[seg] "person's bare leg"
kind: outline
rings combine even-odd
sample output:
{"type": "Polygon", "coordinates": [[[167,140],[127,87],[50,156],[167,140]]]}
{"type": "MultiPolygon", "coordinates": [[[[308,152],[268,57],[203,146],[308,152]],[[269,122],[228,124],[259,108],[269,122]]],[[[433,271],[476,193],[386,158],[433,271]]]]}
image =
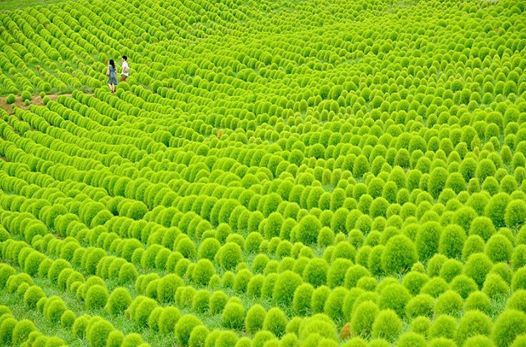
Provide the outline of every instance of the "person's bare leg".
{"type": "Polygon", "coordinates": [[[112,92],[113,91],[112,86],[111,84],[108,84],[109,90],[112,92]]]}

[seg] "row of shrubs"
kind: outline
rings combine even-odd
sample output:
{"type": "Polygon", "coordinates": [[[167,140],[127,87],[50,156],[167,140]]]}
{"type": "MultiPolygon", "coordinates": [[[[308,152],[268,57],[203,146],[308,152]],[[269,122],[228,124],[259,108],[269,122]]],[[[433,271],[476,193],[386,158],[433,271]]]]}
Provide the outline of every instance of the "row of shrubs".
{"type": "MultiPolygon", "coordinates": [[[[86,339],[90,346],[106,346],[106,342],[110,345],[137,346],[148,346],[139,334],[133,333],[126,335],[114,328],[110,322],[99,316],[78,315],[69,309],[60,296],[52,296],[48,297],[40,287],[32,283],[31,277],[24,273],[16,273],[15,269],[6,264],[0,264],[5,275],[2,280],[9,275],[6,283],[0,282],[0,290],[6,290],[19,296],[30,309],[35,309],[46,319],[53,324],[59,324],[62,328],[70,330],[72,335],[76,338],[86,339]]],[[[20,337],[15,335],[18,325],[6,324],[4,333],[2,322],[0,325],[0,330],[3,334],[3,341],[6,345],[22,343],[24,337],[28,338],[27,343],[32,346],[63,346],[65,342],[57,338],[48,338],[37,331],[33,323],[28,320],[23,320],[24,324],[19,333],[20,337]],[[8,328],[14,329],[10,337],[8,328]],[[36,333],[30,333],[33,329],[36,333]],[[15,342],[15,338],[21,339],[15,342]]],[[[89,289],[85,290],[87,309],[97,309],[107,305],[102,303],[108,295],[103,281],[96,277],[90,277],[84,285],[89,285],[89,289]]],[[[123,301],[118,296],[118,289],[113,296],[113,300],[105,308],[112,313],[119,311],[114,307],[119,307],[123,301]]]]}
{"type": "Polygon", "coordinates": [[[40,332],[32,321],[28,319],[17,320],[13,315],[9,307],[1,304],[0,309],[0,341],[3,345],[7,346],[11,345],[16,346],[42,346],[57,347],[62,346],[66,343],[61,339],[54,336],[47,336],[40,332]]]}

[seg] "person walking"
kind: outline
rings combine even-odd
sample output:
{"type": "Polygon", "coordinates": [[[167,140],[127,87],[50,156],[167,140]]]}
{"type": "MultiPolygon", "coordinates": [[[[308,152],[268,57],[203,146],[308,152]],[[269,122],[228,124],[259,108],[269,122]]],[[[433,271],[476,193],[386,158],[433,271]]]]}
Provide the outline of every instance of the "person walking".
{"type": "Polygon", "coordinates": [[[122,58],[122,64],[121,77],[121,81],[126,81],[129,75],[129,66],[127,60],[128,59],[126,55],[123,55],[122,58]]]}
{"type": "Polygon", "coordinates": [[[108,84],[109,88],[113,95],[114,93],[115,95],[117,83],[118,84],[116,76],[116,72],[115,63],[113,59],[110,59],[106,74],[109,78],[108,80],[108,84]]]}

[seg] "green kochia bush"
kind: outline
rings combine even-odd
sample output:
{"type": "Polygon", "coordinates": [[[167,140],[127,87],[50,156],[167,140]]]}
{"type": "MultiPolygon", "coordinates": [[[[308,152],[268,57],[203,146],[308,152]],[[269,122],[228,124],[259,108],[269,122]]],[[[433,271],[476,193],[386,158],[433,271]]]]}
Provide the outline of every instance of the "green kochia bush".
{"type": "Polygon", "coordinates": [[[202,325],[202,323],[195,315],[188,314],[181,317],[177,322],[175,326],[175,334],[177,342],[181,345],[187,346],[193,329],[198,326],[202,325]]]}
{"type": "Polygon", "coordinates": [[[247,312],[245,320],[245,328],[246,332],[253,335],[258,331],[262,329],[266,314],[266,311],[262,305],[256,304],[251,307],[247,312]]]}
{"type": "Polygon", "coordinates": [[[85,297],[85,303],[87,309],[96,309],[101,308],[105,306],[108,300],[109,295],[107,289],[100,285],[92,285],[87,291],[85,297]]]}
{"type": "Polygon", "coordinates": [[[299,275],[291,271],[286,271],[280,274],[279,274],[273,289],[272,295],[273,301],[276,305],[288,306],[292,303],[294,292],[298,286],[304,283],[299,275]]]}
{"type": "Polygon", "coordinates": [[[481,289],[484,282],[486,276],[489,272],[493,264],[489,258],[485,254],[477,253],[470,256],[467,261],[464,267],[464,273],[473,279],[481,289]]]}
{"type": "Polygon", "coordinates": [[[492,336],[495,343],[497,347],[503,347],[510,346],[517,336],[519,336],[522,334],[526,334],[526,315],[524,312],[513,310],[506,310],[498,316],[494,324],[492,336]]]}
{"type": "Polygon", "coordinates": [[[374,303],[370,301],[365,301],[358,306],[354,311],[351,320],[351,331],[352,335],[366,337],[372,333],[373,324],[379,312],[378,306],[374,303]]]}
{"type": "Polygon", "coordinates": [[[179,319],[180,319],[181,315],[180,311],[175,307],[165,307],[160,314],[158,322],[158,329],[161,334],[167,334],[174,331],[175,326],[179,319]]]}
{"type": "Polygon", "coordinates": [[[113,290],[108,299],[106,307],[106,310],[113,315],[118,315],[125,311],[131,303],[132,299],[127,289],[122,287],[118,287],[113,290]]]}
{"type": "Polygon", "coordinates": [[[269,310],[266,315],[263,324],[263,329],[272,332],[275,336],[280,337],[284,335],[286,326],[287,326],[288,320],[285,314],[280,308],[274,307],[269,310]]]}
{"type": "Polygon", "coordinates": [[[98,317],[94,317],[88,325],[87,332],[87,339],[90,345],[96,347],[102,347],[106,346],[107,339],[109,335],[114,329],[110,322],[107,321],[98,317]]]}
{"type": "Polygon", "coordinates": [[[481,312],[476,310],[472,310],[465,313],[461,319],[457,329],[456,338],[457,343],[461,345],[469,338],[473,336],[480,335],[490,336],[492,327],[492,321],[488,316],[481,312]]]}
{"type": "Polygon", "coordinates": [[[241,262],[242,258],[242,251],[240,246],[236,243],[232,242],[228,242],[220,248],[218,253],[219,261],[223,269],[227,270],[231,270],[235,268],[237,264],[241,262]]]}
{"type": "Polygon", "coordinates": [[[310,245],[316,243],[318,236],[318,234],[322,226],[318,219],[313,216],[309,214],[303,217],[294,229],[293,233],[295,236],[294,240],[300,241],[307,245],[310,245]]]}
{"type": "Polygon", "coordinates": [[[245,318],[245,311],[244,306],[237,302],[228,302],[224,308],[221,317],[221,324],[226,328],[230,329],[241,330],[243,326],[245,318]]]}
{"type": "Polygon", "coordinates": [[[404,235],[397,235],[389,240],[381,256],[381,264],[384,271],[389,274],[393,274],[404,273],[410,270],[411,266],[417,261],[417,251],[412,241],[404,235]]]}
{"type": "Polygon", "coordinates": [[[384,310],[379,312],[379,313],[375,319],[372,328],[372,336],[375,338],[382,338],[387,340],[391,342],[395,341],[402,330],[402,320],[398,316],[395,311],[391,310],[384,310]]]}

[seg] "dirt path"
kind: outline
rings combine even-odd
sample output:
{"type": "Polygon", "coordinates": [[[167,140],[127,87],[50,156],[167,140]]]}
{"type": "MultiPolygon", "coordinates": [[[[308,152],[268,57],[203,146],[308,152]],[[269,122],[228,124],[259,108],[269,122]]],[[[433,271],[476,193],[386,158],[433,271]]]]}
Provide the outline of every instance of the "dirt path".
{"type": "MultiPolygon", "coordinates": [[[[14,104],[8,104],[6,101],[7,97],[0,97],[0,108],[5,110],[9,114],[13,114],[13,105],[19,108],[26,109],[32,105],[43,106],[43,98],[39,95],[34,95],[31,100],[29,104],[27,105],[23,102],[21,96],[16,96],[16,100],[14,104]]],[[[71,96],[71,93],[67,94],[45,94],[52,100],[56,100],[60,96],[71,96]]]]}

